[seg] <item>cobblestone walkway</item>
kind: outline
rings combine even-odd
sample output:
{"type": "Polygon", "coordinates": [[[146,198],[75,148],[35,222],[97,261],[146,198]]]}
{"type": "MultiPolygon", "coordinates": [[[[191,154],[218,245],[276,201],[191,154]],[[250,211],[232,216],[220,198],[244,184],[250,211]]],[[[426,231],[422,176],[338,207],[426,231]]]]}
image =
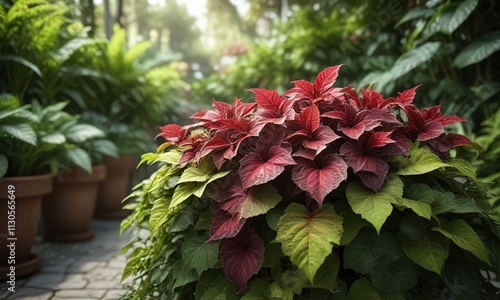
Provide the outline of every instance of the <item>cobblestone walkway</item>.
{"type": "Polygon", "coordinates": [[[126,291],[127,282],[120,284],[121,275],[126,262],[125,255],[117,256],[122,246],[128,242],[129,236],[118,237],[120,221],[110,220],[93,220],[92,227],[96,233],[94,239],[86,242],[72,243],[54,243],[42,242],[39,236],[33,252],[39,254],[43,260],[39,272],[27,277],[16,281],[16,293],[6,292],[6,284],[2,282],[0,292],[0,299],[46,300],[107,299],[119,299],[126,291]]]}

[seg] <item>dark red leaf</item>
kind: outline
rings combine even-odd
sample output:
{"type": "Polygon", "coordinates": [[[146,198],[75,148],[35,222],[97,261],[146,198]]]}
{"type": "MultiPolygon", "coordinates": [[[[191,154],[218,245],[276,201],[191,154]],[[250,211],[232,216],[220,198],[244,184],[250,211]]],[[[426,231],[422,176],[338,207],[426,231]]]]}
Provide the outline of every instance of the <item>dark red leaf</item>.
{"type": "Polygon", "coordinates": [[[368,145],[367,143],[368,149],[382,147],[392,143],[395,143],[396,141],[388,137],[392,134],[392,130],[391,132],[373,132],[370,136],[368,140],[368,145]]]}
{"type": "Polygon", "coordinates": [[[293,100],[307,99],[310,100],[314,99],[315,97],[314,85],[311,83],[305,80],[297,80],[292,82],[295,86],[295,87],[286,92],[285,95],[286,96],[293,100]]]}
{"type": "Polygon", "coordinates": [[[412,88],[399,93],[398,94],[398,95],[394,100],[398,105],[402,107],[412,103],[413,100],[416,94],[416,89],[421,86],[419,85],[412,88]]]}
{"type": "Polygon", "coordinates": [[[168,141],[176,143],[179,143],[185,139],[187,134],[187,130],[176,124],[171,124],[159,127],[160,131],[162,132],[155,137],[162,137],[166,139],[168,141]]]}
{"type": "Polygon", "coordinates": [[[250,89],[255,95],[256,102],[259,106],[258,116],[262,119],[269,123],[279,124],[283,124],[285,120],[294,118],[295,113],[292,108],[293,104],[293,101],[280,97],[276,91],[272,91],[264,89],[250,89]]]}
{"type": "Polygon", "coordinates": [[[304,109],[297,117],[298,120],[302,126],[308,133],[312,133],[313,132],[319,127],[320,123],[320,116],[318,108],[314,105],[313,105],[304,109]]]}
{"type": "Polygon", "coordinates": [[[378,168],[376,173],[374,173],[366,171],[361,171],[357,173],[356,173],[361,180],[364,185],[369,188],[373,191],[375,192],[379,190],[383,184],[387,175],[388,171],[389,168],[387,163],[383,165],[382,165],[378,168]]]}
{"type": "Polygon", "coordinates": [[[459,146],[471,144],[471,143],[470,139],[463,135],[459,134],[449,133],[450,134],[446,134],[446,138],[449,143],[450,143],[450,147],[453,148],[459,146]]]}
{"type": "Polygon", "coordinates": [[[303,159],[299,159],[297,165],[293,168],[292,175],[292,180],[296,183],[298,187],[305,191],[321,206],[326,195],[339,186],[341,182],[347,178],[347,164],[336,154],[328,154],[319,162],[303,159]]]}
{"type": "Polygon", "coordinates": [[[223,265],[224,272],[230,281],[233,282],[239,291],[246,288],[248,280],[254,275],[258,273],[262,266],[264,259],[265,248],[262,240],[252,228],[248,230],[242,231],[236,236],[232,238],[228,238],[221,241],[219,247],[219,256],[223,265]]]}
{"type": "Polygon", "coordinates": [[[428,121],[422,129],[417,138],[418,141],[426,141],[437,137],[444,133],[444,126],[438,122],[434,121],[428,121]]]}
{"type": "Polygon", "coordinates": [[[207,242],[224,238],[234,237],[240,231],[244,224],[246,220],[240,217],[241,216],[237,213],[233,215],[221,209],[216,210],[212,217],[212,222],[210,228],[210,234],[209,238],[207,242]]]}
{"type": "Polygon", "coordinates": [[[320,125],[314,132],[307,137],[303,139],[302,143],[304,147],[316,150],[317,154],[327,147],[331,143],[340,137],[334,133],[332,129],[326,126],[320,125]]]}
{"type": "Polygon", "coordinates": [[[338,76],[338,72],[341,66],[342,65],[339,65],[335,66],[329,67],[320,72],[317,76],[314,82],[314,88],[316,92],[316,96],[319,96],[324,94],[335,82],[338,76]]]}

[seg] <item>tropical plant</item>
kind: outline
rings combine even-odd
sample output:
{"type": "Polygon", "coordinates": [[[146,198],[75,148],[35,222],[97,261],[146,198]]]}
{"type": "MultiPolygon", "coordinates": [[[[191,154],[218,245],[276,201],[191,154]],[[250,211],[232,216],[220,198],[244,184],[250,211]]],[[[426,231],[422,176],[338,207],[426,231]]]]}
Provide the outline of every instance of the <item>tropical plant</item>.
{"type": "Polygon", "coordinates": [[[192,117],[198,123],[184,126],[173,124],[163,126],[159,135],[167,141],[154,153],[143,154],[142,162],[161,164],[161,168],[147,180],[138,185],[129,197],[135,198],[134,211],[122,224],[122,231],[134,226],[140,231],[122,251],[131,253],[122,278],[134,275],[139,282],[127,296],[134,299],[409,299],[494,299],[500,292],[491,282],[491,274],[498,276],[500,264],[500,226],[486,214],[485,191],[478,181],[471,165],[460,157],[471,150],[470,141],[465,135],[444,132],[445,126],[466,119],[441,114],[439,105],[420,110],[412,103],[417,87],[401,92],[395,97],[385,98],[371,88],[361,90],[361,96],[351,87],[332,87],[338,76],[339,65],[321,71],[313,83],[296,79],[293,87],[282,95],[273,90],[252,89],[256,102],[244,103],[237,99],[231,104],[214,101],[213,109],[196,113],[192,117]],[[140,230],[150,230],[146,235],[140,230]]]}
{"type": "Polygon", "coordinates": [[[0,147],[0,169],[2,176],[19,176],[36,175],[44,173],[50,173],[54,174],[61,170],[77,166],[91,173],[92,164],[98,164],[104,155],[118,157],[118,152],[116,146],[105,138],[105,133],[92,125],[82,123],[78,121],[77,117],[63,111],[67,103],[59,103],[43,108],[35,101],[29,106],[19,107],[19,101],[11,95],[2,94],[0,102],[9,104],[0,106],[0,136],[2,140],[0,147]]]}

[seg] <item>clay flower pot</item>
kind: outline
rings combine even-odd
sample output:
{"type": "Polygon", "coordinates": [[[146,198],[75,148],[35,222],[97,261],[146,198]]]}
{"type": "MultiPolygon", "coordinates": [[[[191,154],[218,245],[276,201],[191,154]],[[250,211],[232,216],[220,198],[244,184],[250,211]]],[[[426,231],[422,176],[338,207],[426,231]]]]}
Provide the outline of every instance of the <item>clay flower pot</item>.
{"type": "Polygon", "coordinates": [[[100,183],[98,193],[95,211],[95,217],[100,218],[112,219],[125,217],[129,212],[122,209],[122,202],[128,193],[130,174],[132,170],[133,162],[133,157],[129,155],[125,155],[118,159],[110,157],[106,157],[103,162],[107,169],[107,177],[100,183]]]}
{"type": "Polygon", "coordinates": [[[90,222],[92,218],[95,206],[98,184],[106,177],[106,167],[103,165],[93,166],[91,175],[80,168],[75,168],[59,176],[54,178],[54,187],[53,192],[45,197],[42,208],[46,231],[43,238],[48,241],[66,242],[81,241],[90,239],[94,236],[94,232],[90,227],[90,222]]]}
{"type": "Polygon", "coordinates": [[[52,176],[48,174],[33,176],[7,177],[0,180],[0,281],[9,280],[10,267],[15,265],[15,278],[20,278],[31,274],[37,271],[40,265],[41,260],[38,256],[31,253],[37,231],[40,215],[40,210],[43,196],[51,192],[52,188],[52,176]],[[7,247],[12,244],[14,247],[7,247]]]}

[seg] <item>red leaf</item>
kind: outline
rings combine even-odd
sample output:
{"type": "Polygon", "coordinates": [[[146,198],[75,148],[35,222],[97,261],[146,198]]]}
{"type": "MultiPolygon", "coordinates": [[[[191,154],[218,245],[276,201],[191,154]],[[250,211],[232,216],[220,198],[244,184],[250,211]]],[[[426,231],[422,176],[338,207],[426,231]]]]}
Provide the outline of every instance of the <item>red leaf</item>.
{"type": "Polygon", "coordinates": [[[318,163],[310,160],[302,159],[299,160],[297,165],[293,168],[292,175],[292,180],[296,183],[298,187],[305,191],[321,206],[325,197],[332,191],[339,186],[341,182],[347,178],[347,164],[336,154],[328,154],[318,163]]]}
{"type": "Polygon", "coordinates": [[[393,100],[400,106],[405,106],[411,103],[412,103],[413,100],[416,94],[416,89],[421,86],[419,85],[412,88],[399,93],[398,92],[398,96],[393,100]]]}
{"type": "Polygon", "coordinates": [[[212,222],[210,228],[210,236],[207,242],[224,238],[235,237],[241,229],[245,223],[246,219],[241,218],[239,214],[232,215],[229,213],[219,208],[212,216],[212,222]]]}
{"type": "Polygon", "coordinates": [[[315,131],[302,141],[303,146],[310,149],[316,150],[316,153],[318,153],[325,149],[327,145],[341,137],[334,133],[332,129],[324,125],[320,125],[315,131]]]}
{"type": "Polygon", "coordinates": [[[434,121],[429,121],[427,122],[426,122],[424,127],[422,131],[418,134],[417,140],[420,141],[426,141],[437,137],[444,133],[444,126],[438,122],[434,121]]]}
{"type": "Polygon", "coordinates": [[[246,288],[248,280],[254,275],[258,273],[262,266],[264,259],[265,248],[262,240],[253,229],[248,229],[250,230],[243,231],[233,238],[221,240],[219,248],[219,256],[222,262],[224,271],[229,280],[235,284],[239,291],[246,288]]]}
{"type": "Polygon", "coordinates": [[[297,80],[292,82],[295,86],[295,87],[286,92],[285,95],[289,97],[293,100],[306,99],[311,100],[315,98],[315,93],[313,84],[305,80],[297,80]]]}
{"type": "Polygon", "coordinates": [[[184,140],[187,134],[187,130],[176,124],[169,124],[169,125],[159,127],[160,131],[162,132],[155,137],[162,137],[171,142],[178,143],[184,140]]]}
{"type": "Polygon", "coordinates": [[[467,145],[471,143],[470,139],[463,135],[459,134],[450,133],[446,135],[446,139],[449,143],[451,148],[464,145],[467,145]]]}
{"type": "Polygon", "coordinates": [[[285,166],[296,164],[291,155],[291,149],[286,149],[279,146],[274,146],[269,149],[268,153],[263,157],[256,153],[250,153],[248,154],[240,160],[240,167],[239,172],[243,186],[245,189],[255,185],[262,184],[274,179],[283,172],[285,166]]]}
{"type": "Polygon", "coordinates": [[[384,164],[380,166],[375,173],[370,172],[366,171],[361,171],[357,173],[356,173],[359,177],[364,185],[369,188],[373,191],[375,192],[379,190],[383,184],[384,182],[389,169],[388,164],[384,164]]]}
{"type": "Polygon", "coordinates": [[[308,133],[312,133],[313,132],[319,127],[320,123],[320,116],[318,108],[314,105],[313,105],[304,109],[297,117],[298,120],[303,127],[308,133]]]}
{"type": "Polygon", "coordinates": [[[341,121],[338,125],[338,130],[342,131],[345,135],[352,139],[358,140],[357,139],[364,133],[366,128],[364,124],[362,122],[358,123],[353,126],[348,126],[345,122],[341,121]]]}
{"type": "Polygon", "coordinates": [[[325,69],[318,74],[314,82],[314,88],[316,92],[316,96],[319,96],[324,94],[335,82],[338,76],[338,72],[341,65],[336,65],[338,66],[333,66],[325,69]]]}
{"type": "Polygon", "coordinates": [[[259,89],[250,89],[255,95],[255,100],[259,106],[260,110],[258,115],[263,119],[269,123],[279,124],[283,124],[285,120],[289,119],[293,119],[295,113],[292,109],[293,101],[281,98],[277,92],[273,90],[259,89]]]}
{"type": "Polygon", "coordinates": [[[370,136],[367,143],[368,149],[386,146],[387,145],[393,143],[397,142],[396,141],[388,137],[392,134],[392,130],[391,132],[373,132],[370,136]]]}
{"type": "Polygon", "coordinates": [[[345,159],[348,165],[353,169],[355,173],[362,171],[367,171],[375,173],[380,166],[388,163],[385,160],[379,157],[370,155],[367,153],[366,149],[362,149],[359,144],[354,141],[350,141],[345,143],[344,143],[340,149],[340,153],[345,159]]]}

